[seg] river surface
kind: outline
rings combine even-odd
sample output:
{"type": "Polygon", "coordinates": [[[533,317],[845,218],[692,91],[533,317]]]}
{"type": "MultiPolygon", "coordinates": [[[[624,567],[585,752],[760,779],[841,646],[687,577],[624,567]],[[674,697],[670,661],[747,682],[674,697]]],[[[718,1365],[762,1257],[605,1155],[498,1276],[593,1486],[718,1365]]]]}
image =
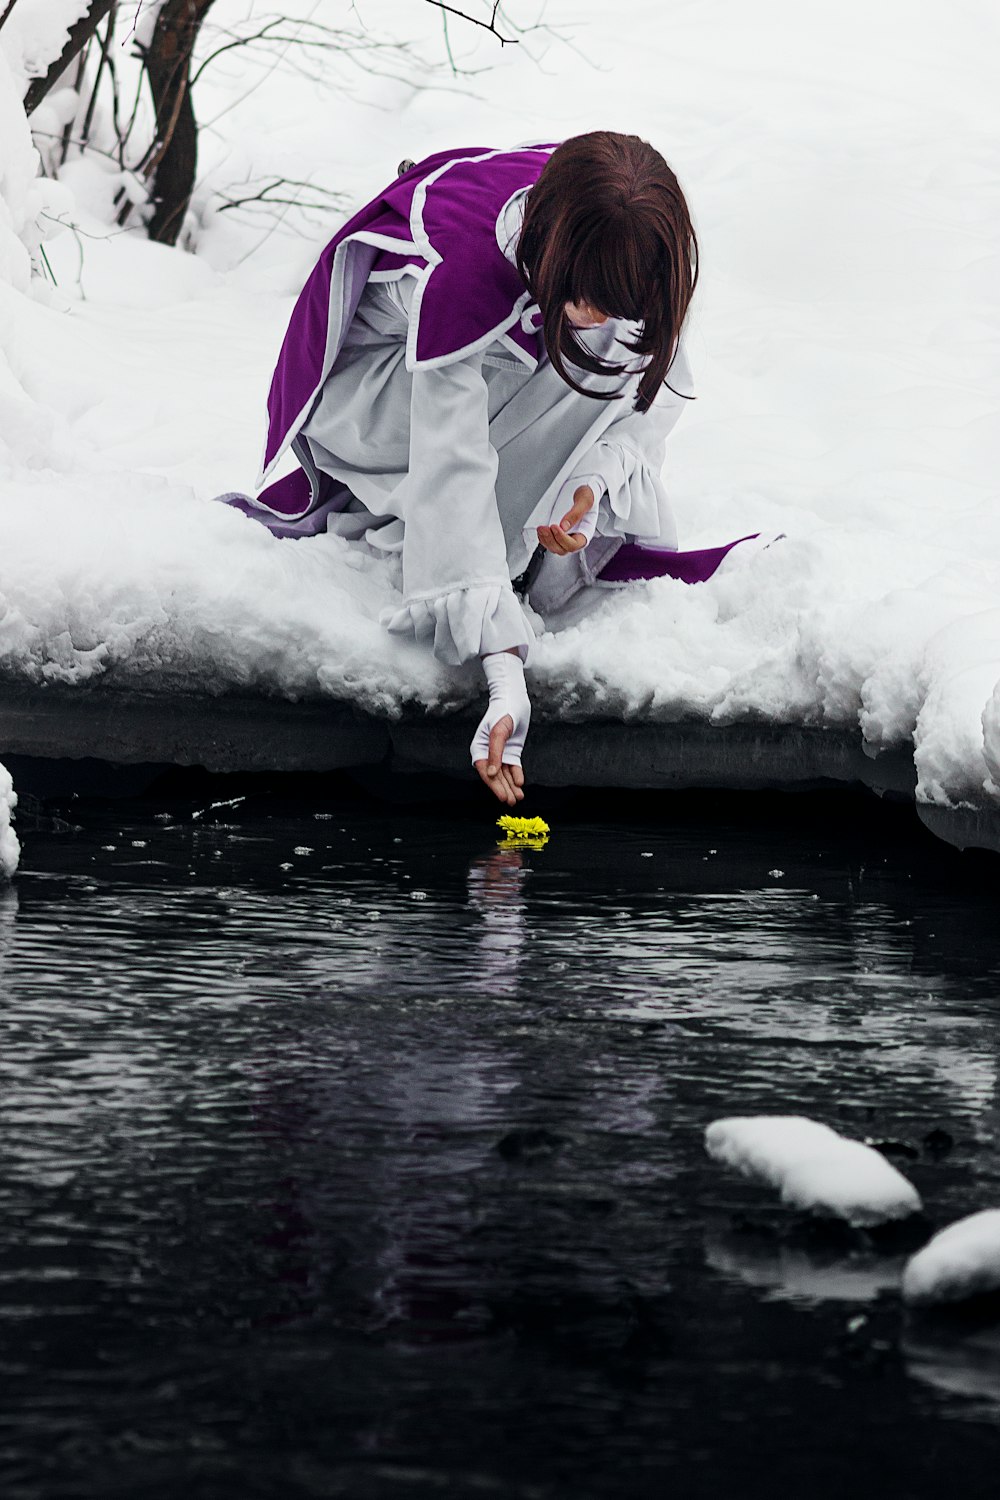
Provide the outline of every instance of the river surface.
{"type": "Polygon", "coordinates": [[[930,1228],[1000,1201],[1000,936],[997,860],[959,856],[874,799],[581,799],[551,806],[548,847],[517,854],[496,848],[492,810],[393,808],[317,782],[246,794],[208,782],[138,799],[22,807],[23,869],[0,895],[0,1482],[4,1500],[494,1496],[568,1500],[665,1496],[993,1496],[1000,1450],[1000,1329],[911,1317],[898,1300],[902,1244],[872,1244],[818,1230],[706,1157],[701,1136],[711,1119],[730,1113],[803,1113],[883,1145],[922,1192],[930,1228]]]}

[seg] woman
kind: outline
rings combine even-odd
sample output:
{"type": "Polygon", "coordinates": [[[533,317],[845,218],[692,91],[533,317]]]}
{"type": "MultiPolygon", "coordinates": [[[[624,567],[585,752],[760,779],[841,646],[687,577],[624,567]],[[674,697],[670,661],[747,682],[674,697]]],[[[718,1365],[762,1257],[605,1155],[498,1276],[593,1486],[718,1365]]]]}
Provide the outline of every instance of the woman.
{"type": "Polygon", "coordinates": [[[624,541],[676,549],[676,531],[660,477],[665,439],[688,396],[689,376],[679,338],[697,278],[696,239],[678,181],[659,153],[637,137],[599,130],[554,145],[444,152],[401,168],[399,177],[345,226],[326,249],[296,304],[272,383],[263,482],[290,445],[301,467],[252,500],[230,497],[282,536],[331,530],[385,553],[401,553],[403,604],[381,616],[390,632],[430,642],[441,661],[456,665],[476,655],[483,661],[491,701],[470,747],[474,766],[499,799],[512,806],[524,797],[521,757],[531,713],[523,672],[535,635],[512,580],[527,579],[531,609],[552,612],[597,576],[624,541]]]}

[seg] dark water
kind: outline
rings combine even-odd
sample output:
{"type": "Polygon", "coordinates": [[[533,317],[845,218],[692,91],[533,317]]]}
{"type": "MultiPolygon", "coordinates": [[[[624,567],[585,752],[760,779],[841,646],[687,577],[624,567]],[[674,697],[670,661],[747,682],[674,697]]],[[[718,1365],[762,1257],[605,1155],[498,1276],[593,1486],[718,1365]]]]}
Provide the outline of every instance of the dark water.
{"type": "Polygon", "coordinates": [[[307,788],[296,803],[270,792],[206,812],[211,790],[115,804],[83,801],[21,820],[23,871],[0,897],[0,1485],[5,1500],[65,1497],[700,1496],[993,1495],[1000,1447],[1000,1332],[907,1317],[898,1299],[899,1247],[828,1241],[704,1156],[701,1132],[720,1113],[804,1112],[858,1136],[893,1142],[935,1225],[1000,1201],[1000,932],[996,862],[959,857],[874,802],[575,802],[553,812],[550,846],[518,856],[495,850],[490,810],[437,817],[307,788]]]}

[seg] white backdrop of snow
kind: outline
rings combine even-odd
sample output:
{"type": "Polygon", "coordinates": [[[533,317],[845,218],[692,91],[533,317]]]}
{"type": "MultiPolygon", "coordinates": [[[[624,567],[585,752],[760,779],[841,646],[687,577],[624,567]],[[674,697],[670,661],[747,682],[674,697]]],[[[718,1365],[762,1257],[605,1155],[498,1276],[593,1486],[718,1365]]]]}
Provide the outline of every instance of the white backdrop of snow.
{"type": "MultiPolygon", "coordinates": [[[[410,700],[436,709],[481,697],[479,671],[440,668],[424,649],[391,640],[376,623],[392,580],[334,538],[279,543],[252,522],[208,503],[216,492],[249,484],[260,452],[264,395],[294,294],[336,221],[314,222],[307,240],[248,215],[210,213],[211,193],[249,173],[293,176],[344,191],[349,209],[391,176],[398,160],[450,145],[559,137],[602,124],[652,138],[677,168],[697,216],[704,266],[689,339],[699,395],[670,441],[666,474],[685,547],[724,541],[750,530],[786,534],[775,547],[739,550],[709,583],[692,589],[665,579],[611,598],[578,626],[542,637],[531,676],[538,710],[565,716],[857,725],[871,751],[914,743],[921,798],[945,804],[1000,796],[1000,542],[997,330],[1000,299],[993,51],[1000,22],[988,0],[947,13],[925,0],[803,8],[792,0],[705,0],[699,5],[629,0],[611,14],[595,0],[556,0],[544,13],[585,55],[540,33],[506,49],[452,20],[451,39],[483,73],[435,86],[368,77],[331,90],[242,50],[227,53],[199,81],[203,170],[190,221],[200,253],[170,251],[109,229],[112,165],[71,160],[61,176],[76,192],[79,236],[63,231],[47,245],[60,292],[29,291],[26,266],[42,204],[12,78],[0,60],[0,484],[0,672],[30,682],[113,680],[338,696],[389,714],[410,700]]],[[[429,7],[366,3],[361,18],[442,57],[439,16],[429,7]]],[[[219,0],[214,19],[222,25],[247,9],[219,0]]]]}

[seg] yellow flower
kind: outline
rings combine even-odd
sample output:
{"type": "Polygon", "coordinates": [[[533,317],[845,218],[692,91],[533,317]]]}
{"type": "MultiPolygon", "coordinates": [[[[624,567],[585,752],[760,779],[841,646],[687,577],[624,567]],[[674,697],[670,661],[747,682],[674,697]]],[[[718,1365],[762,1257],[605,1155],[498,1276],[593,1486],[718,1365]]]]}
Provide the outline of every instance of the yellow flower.
{"type": "Polygon", "coordinates": [[[543,847],[550,831],[548,824],[541,817],[523,818],[504,815],[497,819],[497,825],[505,834],[507,847],[515,846],[537,848],[543,847]]]}

